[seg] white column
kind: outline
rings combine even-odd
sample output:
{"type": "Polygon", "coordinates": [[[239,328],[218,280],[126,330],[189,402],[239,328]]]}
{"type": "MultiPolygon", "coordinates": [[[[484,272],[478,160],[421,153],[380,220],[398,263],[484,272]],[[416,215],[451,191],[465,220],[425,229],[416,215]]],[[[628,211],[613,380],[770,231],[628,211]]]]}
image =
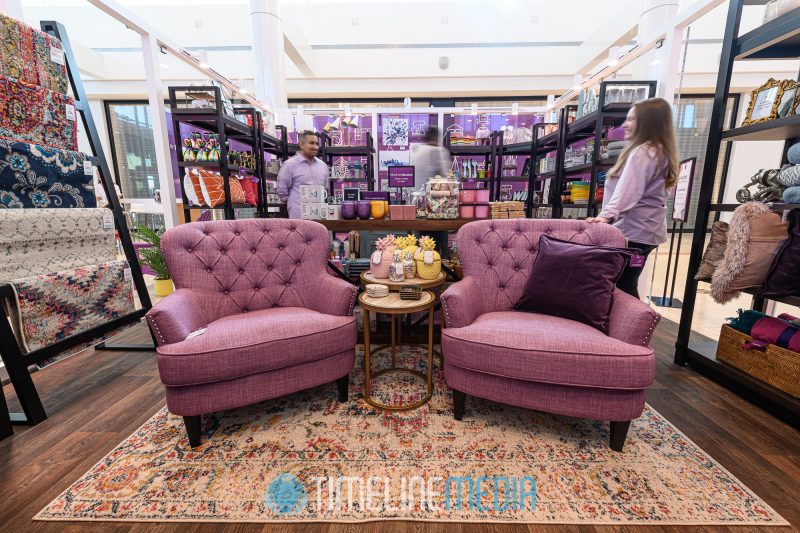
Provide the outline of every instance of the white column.
{"type": "Polygon", "coordinates": [[[288,108],[286,89],[284,35],[282,21],[280,15],[280,0],[250,0],[250,15],[253,39],[253,46],[255,61],[255,77],[256,97],[272,109],[282,108],[288,108]]]}
{"type": "MultiPolygon", "coordinates": [[[[162,80],[160,76],[160,50],[156,39],[148,34],[143,34],[141,37],[145,70],[148,92],[149,108],[151,119],[156,158],[156,163],[159,179],[165,227],[170,228],[178,225],[178,216],[176,202],[176,194],[173,177],[169,144],[162,80]]],[[[180,140],[175,139],[179,149],[180,140]]]]}
{"type": "Polygon", "coordinates": [[[658,76],[657,96],[664,98],[671,104],[673,103],[679,76],[679,66],[682,46],[683,28],[678,27],[674,27],[673,30],[667,33],[667,37],[661,51],[660,64],[657,65],[660,69],[658,76]]]}
{"type": "MultiPolygon", "coordinates": [[[[642,42],[676,16],[678,11],[678,0],[643,0],[641,14],[639,18],[637,41],[642,42]]],[[[660,65],[652,65],[653,61],[659,57],[659,51],[655,50],[643,55],[634,62],[634,79],[641,80],[653,80],[658,78],[661,70],[660,65]]],[[[663,57],[662,62],[668,59],[663,57]]]]}
{"type": "Polygon", "coordinates": [[[21,4],[21,0],[0,0],[0,12],[19,20],[23,20],[23,12],[21,4]]]}

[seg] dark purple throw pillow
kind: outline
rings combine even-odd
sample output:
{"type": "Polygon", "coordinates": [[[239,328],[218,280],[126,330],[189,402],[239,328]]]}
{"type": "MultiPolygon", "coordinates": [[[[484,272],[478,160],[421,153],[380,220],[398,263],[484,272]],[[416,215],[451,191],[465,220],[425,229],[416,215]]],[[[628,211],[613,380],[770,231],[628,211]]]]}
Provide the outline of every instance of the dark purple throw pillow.
{"type": "Polygon", "coordinates": [[[587,324],[607,334],[615,287],[633,252],[626,249],[574,243],[542,235],[539,241],[539,251],[523,294],[515,306],[515,310],[540,313],[565,318],[587,324]]]}
{"type": "Polygon", "coordinates": [[[793,209],[788,215],[789,227],[788,231],[789,235],[774,259],[766,279],[758,296],[765,298],[800,295],[800,209],[793,209]]]}

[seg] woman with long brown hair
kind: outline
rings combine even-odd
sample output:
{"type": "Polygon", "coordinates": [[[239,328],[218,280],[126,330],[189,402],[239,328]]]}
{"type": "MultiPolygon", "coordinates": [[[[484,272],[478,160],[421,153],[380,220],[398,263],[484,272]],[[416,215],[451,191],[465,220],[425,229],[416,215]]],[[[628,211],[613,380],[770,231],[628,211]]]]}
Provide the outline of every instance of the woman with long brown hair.
{"type": "MultiPolygon", "coordinates": [[[[677,178],[679,161],[670,103],[661,98],[653,98],[638,103],[631,107],[623,126],[628,144],[607,176],[602,210],[597,217],[586,220],[592,223],[610,223],[620,229],[628,241],[628,247],[639,249],[645,258],[658,245],[666,242],[666,199],[677,178]]],[[[638,298],[638,280],[643,268],[641,264],[637,266],[628,266],[617,284],[618,288],[638,298]]]]}

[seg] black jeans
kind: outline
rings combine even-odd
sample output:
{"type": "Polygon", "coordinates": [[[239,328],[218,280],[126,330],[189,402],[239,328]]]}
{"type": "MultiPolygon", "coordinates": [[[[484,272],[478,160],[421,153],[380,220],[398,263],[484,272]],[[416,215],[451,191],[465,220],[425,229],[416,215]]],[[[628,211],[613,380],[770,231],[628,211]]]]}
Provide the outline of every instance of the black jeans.
{"type": "MultiPolygon", "coordinates": [[[[625,270],[617,283],[617,288],[639,299],[638,286],[639,277],[644,269],[644,265],[641,267],[636,267],[626,266],[625,270]]],[[[652,245],[628,241],[627,248],[634,248],[640,250],[645,259],[656,246],[652,245]]]]}

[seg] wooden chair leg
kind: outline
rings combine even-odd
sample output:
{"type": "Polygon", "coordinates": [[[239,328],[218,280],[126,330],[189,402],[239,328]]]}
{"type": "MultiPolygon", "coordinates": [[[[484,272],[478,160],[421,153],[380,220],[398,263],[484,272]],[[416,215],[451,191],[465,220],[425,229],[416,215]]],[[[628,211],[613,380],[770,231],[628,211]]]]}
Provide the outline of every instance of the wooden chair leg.
{"type": "Polygon", "coordinates": [[[453,389],[452,393],[454,408],[454,418],[459,421],[462,420],[464,413],[465,409],[465,405],[466,393],[453,389]]]}
{"type": "Polygon", "coordinates": [[[338,400],[340,403],[344,403],[348,402],[349,382],[349,375],[346,375],[336,380],[337,387],[338,391],[338,400]]]}
{"type": "Polygon", "coordinates": [[[200,446],[201,442],[201,422],[202,418],[201,415],[195,415],[193,416],[184,416],[183,418],[189,441],[190,446],[193,448],[200,446]]]}
{"type": "Polygon", "coordinates": [[[611,449],[617,452],[622,452],[631,421],[610,421],[610,445],[611,449]]]}

